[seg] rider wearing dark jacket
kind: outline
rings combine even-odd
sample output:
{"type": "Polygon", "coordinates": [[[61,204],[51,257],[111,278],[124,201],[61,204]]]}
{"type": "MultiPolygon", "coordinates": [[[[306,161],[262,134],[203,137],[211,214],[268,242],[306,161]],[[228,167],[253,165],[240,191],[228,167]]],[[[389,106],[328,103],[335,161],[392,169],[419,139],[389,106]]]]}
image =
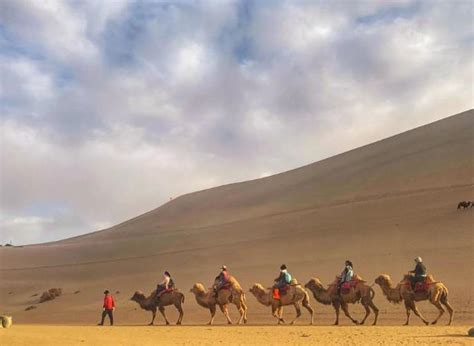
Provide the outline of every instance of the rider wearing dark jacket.
{"type": "Polygon", "coordinates": [[[415,258],[416,265],[414,270],[413,270],[408,273],[414,274],[411,280],[411,284],[413,289],[414,289],[417,282],[423,282],[425,279],[427,275],[427,271],[425,266],[422,262],[422,258],[420,257],[416,257],[418,258],[415,258]]]}

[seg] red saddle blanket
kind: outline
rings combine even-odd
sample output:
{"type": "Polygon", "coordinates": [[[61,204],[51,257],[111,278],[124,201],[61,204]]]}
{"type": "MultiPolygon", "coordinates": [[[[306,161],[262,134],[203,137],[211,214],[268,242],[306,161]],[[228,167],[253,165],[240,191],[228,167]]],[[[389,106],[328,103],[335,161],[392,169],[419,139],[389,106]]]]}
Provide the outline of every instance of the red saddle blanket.
{"type": "Polygon", "coordinates": [[[405,275],[404,279],[401,282],[402,286],[404,284],[406,287],[412,290],[416,293],[427,292],[432,284],[435,284],[436,282],[432,276],[433,275],[427,275],[425,279],[422,281],[417,282],[416,281],[414,289],[412,286],[412,278],[414,278],[410,275],[405,275]]]}
{"type": "Polygon", "coordinates": [[[351,280],[352,281],[347,282],[344,282],[341,286],[341,293],[345,294],[349,293],[351,288],[355,287],[359,283],[363,281],[358,277],[356,277],[351,280]]]}
{"type": "Polygon", "coordinates": [[[417,282],[415,285],[414,291],[417,292],[426,292],[428,291],[431,284],[431,282],[427,282],[429,281],[425,279],[425,280],[421,282],[417,282]]]}
{"type": "Polygon", "coordinates": [[[348,282],[344,282],[341,286],[341,288],[350,289],[352,287],[354,287],[363,280],[358,279],[359,278],[355,278],[348,282]]]}

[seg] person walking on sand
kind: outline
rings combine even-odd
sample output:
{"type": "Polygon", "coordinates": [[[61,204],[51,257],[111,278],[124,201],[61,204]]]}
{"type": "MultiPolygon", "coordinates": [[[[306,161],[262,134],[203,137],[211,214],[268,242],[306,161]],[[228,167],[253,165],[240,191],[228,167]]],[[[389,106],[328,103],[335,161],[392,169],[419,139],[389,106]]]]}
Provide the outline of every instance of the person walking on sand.
{"type": "Polygon", "coordinates": [[[115,304],[113,296],[112,296],[108,290],[103,291],[105,296],[104,295],[103,309],[101,321],[98,325],[102,326],[103,324],[104,326],[104,321],[107,314],[108,316],[110,321],[110,325],[112,326],[114,321],[113,320],[113,312],[115,309],[115,304]]]}

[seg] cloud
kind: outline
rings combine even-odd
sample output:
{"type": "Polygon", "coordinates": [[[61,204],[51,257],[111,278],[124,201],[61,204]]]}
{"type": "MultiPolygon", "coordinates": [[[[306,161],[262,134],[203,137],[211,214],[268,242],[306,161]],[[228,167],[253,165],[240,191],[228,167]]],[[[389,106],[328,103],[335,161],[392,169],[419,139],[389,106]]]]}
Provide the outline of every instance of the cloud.
{"type": "Polygon", "coordinates": [[[180,194],[221,184],[265,176],[309,163],[472,107],[472,30],[470,2],[405,1],[342,3],[295,2],[205,1],[199,2],[55,1],[41,2],[8,0],[2,2],[0,37],[1,89],[0,98],[2,107],[0,131],[2,242],[27,243],[47,241],[96,230],[130,218],[155,207],[180,194]]]}

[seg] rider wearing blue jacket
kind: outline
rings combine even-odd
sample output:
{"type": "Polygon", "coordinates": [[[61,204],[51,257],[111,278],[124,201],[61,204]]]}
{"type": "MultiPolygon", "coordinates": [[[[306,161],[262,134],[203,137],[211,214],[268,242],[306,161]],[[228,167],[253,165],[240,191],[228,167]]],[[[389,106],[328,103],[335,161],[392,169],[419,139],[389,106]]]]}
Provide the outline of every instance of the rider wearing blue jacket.
{"type": "Polygon", "coordinates": [[[291,283],[292,278],[291,274],[287,271],[287,267],[284,263],[280,268],[280,273],[279,277],[274,280],[275,282],[274,288],[282,288],[291,283]]]}

